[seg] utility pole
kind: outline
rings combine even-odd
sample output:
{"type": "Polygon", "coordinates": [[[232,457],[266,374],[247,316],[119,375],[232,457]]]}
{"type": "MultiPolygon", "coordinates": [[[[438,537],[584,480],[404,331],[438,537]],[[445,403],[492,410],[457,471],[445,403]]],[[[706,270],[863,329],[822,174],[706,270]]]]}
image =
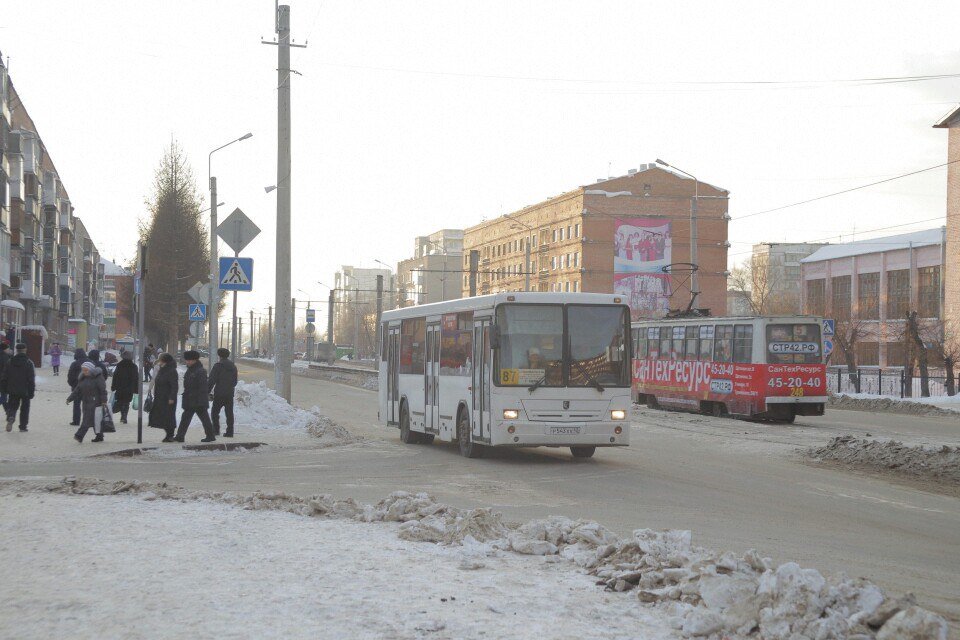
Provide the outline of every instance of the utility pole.
{"type": "MultiPolygon", "coordinates": [[[[135,355],[139,354],[141,358],[144,351],[145,315],[145,280],[147,273],[147,245],[138,242],[138,255],[139,261],[137,278],[139,282],[139,291],[137,301],[137,345],[135,355]]],[[[143,387],[143,375],[142,370],[138,377],[138,415],[137,438],[138,445],[142,443],[143,429],[143,406],[144,402],[143,387]]],[[[141,359],[141,368],[144,360],[141,359]]]]}
{"type": "Polygon", "coordinates": [[[328,301],[327,335],[327,340],[330,344],[331,349],[332,359],[335,359],[335,346],[333,329],[334,321],[335,290],[331,289],[329,292],[328,301]]]}
{"type": "Polygon", "coordinates": [[[525,291],[530,292],[531,260],[531,244],[530,237],[524,238],[525,248],[525,265],[524,269],[525,273],[525,291]]]}
{"type": "MultiPolygon", "coordinates": [[[[219,345],[218,332],[219,276],[219,268],[217,250],[217,236],[216,231],[218,223],[217,179],[214,175],[209,177],[211,223],[210,230],[210,290],[208,303],[209,335],[209,345],[208,372],[212,367],[215,361],[215,353],[219,345]]],[[[208,175],[210,172],[210,161],[213,151],[208,158],[208,175]]]]}
{"type": "Polygon", "coordinates": [[[267,333],[269,350],[271,357],[273,354],[274,341],[273,326],[273,309],[272,305],[268,305],[268,335],[267,333]]]}
{"type": "Polygon", "coordinates": [[[290,307],[291,287],[291,117],[290,101],[291,89],[290,47],[306,47],[290,43],[290,5],[278,5],[275,24],[277,42],[264,42],[278,47],[277,81],[278,113],[277,200],[276,255],[276,281],[275,288],[277,321],[276,325],[275,391],[289,403],[291,399],[291,377],[293,330],[293,321],[290,307]]]}
{"type": "Polygon", "coordinates": [[[355,285],[354,308],[354,352],[353,356],[354,360],[359,360],[359,342],[360,326],[359,303],[359,287],[355,285]]]}
{"type": "Polygon", "coordinates": [[[378,274],[376,277],[376,331],[375,329],[376,343],[374,346],[374,350],[378,349],[380,344],[381,336],[380,332],[381,328],[381,320],[383,304],[383,282],[384,278],[382,274],[378,274]]]}

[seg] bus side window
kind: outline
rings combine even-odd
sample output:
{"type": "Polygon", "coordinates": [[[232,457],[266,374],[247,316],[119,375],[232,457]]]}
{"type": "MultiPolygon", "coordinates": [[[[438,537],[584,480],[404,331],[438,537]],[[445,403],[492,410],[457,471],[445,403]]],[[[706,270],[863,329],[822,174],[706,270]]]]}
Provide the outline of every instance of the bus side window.
{"type": "Polygon", "coordinates": [[[697,360],[698,354],[698,326],[687,326],[685,329],[685,360],[697,360]]]}
{"type": "Polygon", "coordinates": [[[750,363],[752,360],[752,347],[753,329],[752,325],[738,325],[734,326],[734,356],[733,361],[737,363],[750,363]]]}
{"type": "Polygon", "coordinates": [[[714,327],[712,325],[708,326],[703,326],[699,327],[699,359],[702,361],[710,361],[713,356],[714,327]]]}
{"type": "Polygon", "coordinates": [[[714,354],[714,361],[719,362],[730,362],[732,358],[733,344],[733,335],[734,329],[732,325],[718,325],[715,329],[714,354]]]}

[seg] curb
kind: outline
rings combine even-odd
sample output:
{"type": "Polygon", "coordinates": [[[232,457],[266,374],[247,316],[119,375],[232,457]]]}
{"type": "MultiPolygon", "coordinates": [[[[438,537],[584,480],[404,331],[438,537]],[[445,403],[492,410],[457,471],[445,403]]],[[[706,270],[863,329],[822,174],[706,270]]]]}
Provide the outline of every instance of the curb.
{"type": "MultiPolygon", "coordinates": [[[[207,443],[192,445],[183,445],[180,449],[191,451],[231,451],[239,449],[254,449],[262,446],[266,446],[266,443],[258,442],[234,442],[222,443],[218,442],[216,443],[207,443]]],[[[126,449],[92,455],[91,457],[133,457],[141,455],[148,452],[159,450],[160,446],[154,446],[150,447],[142,447],[126,449]]]]}

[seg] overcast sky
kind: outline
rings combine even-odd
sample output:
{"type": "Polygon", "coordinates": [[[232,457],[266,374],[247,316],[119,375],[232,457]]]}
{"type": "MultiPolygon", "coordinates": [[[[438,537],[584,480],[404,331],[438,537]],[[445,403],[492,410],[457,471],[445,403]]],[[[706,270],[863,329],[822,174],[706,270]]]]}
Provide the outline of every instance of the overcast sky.
{"type": "MultiPolygon", "coordinates": [[[[741,216],[942,163],[946,158],[946,133],[930,126],[960,101],[960,80],[954,78],[902,83],[839,83],[834,80],[960,73],[956,26],[960,21],[960,2],[581,2],[327,1],[291,1],[293,39],[310,46],[292,51],[293,80],[293,295],[325,299],[338,265],[375,266],[375,258],[391,264],[412,254],[414,237],[446,227],[464,227],[660,158],[731,192],[731,262],[742,261],[756,241],[868,238],[867,230],[914,221],[927,221],[883,233],[938,227],[945,210],[944,168],[853,193],[736,222],[741,216]]],[[[255,292],[241,295],[241,311],[262,311],[273,301],[275,196],[262,189],[276,182],[276,48],[259,43],[274,36],[272,0],[121,2],[33,0],[6,4],[0,14],[0,51],[10,58],[11,75],[82,218],[104,257],[125,261],[133,256],[137,227],[157,164],[172,136],[182,144],[205,192],[208,151],[249,131],[255,136],[213,155],[223,215],[240,206],[264,231],[245,253],[255,258],[255,292]]]]}

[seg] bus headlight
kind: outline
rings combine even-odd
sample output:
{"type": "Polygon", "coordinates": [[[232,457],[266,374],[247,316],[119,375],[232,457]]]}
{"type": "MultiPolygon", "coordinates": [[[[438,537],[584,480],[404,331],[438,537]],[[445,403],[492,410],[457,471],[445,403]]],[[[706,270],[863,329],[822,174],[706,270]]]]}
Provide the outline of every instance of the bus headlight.
{"type": "Polygon", "coordinates": [[[626,410],[611,410],[611,420],[616,421],[626,420],[626,410]]]}
{"type": "Polygon", "coordinates": [[[503,412],[503,418],[507,420],[514,420],[518,419],[519,415],[519,411],[515,409],[504,409],[503,412]]]}

